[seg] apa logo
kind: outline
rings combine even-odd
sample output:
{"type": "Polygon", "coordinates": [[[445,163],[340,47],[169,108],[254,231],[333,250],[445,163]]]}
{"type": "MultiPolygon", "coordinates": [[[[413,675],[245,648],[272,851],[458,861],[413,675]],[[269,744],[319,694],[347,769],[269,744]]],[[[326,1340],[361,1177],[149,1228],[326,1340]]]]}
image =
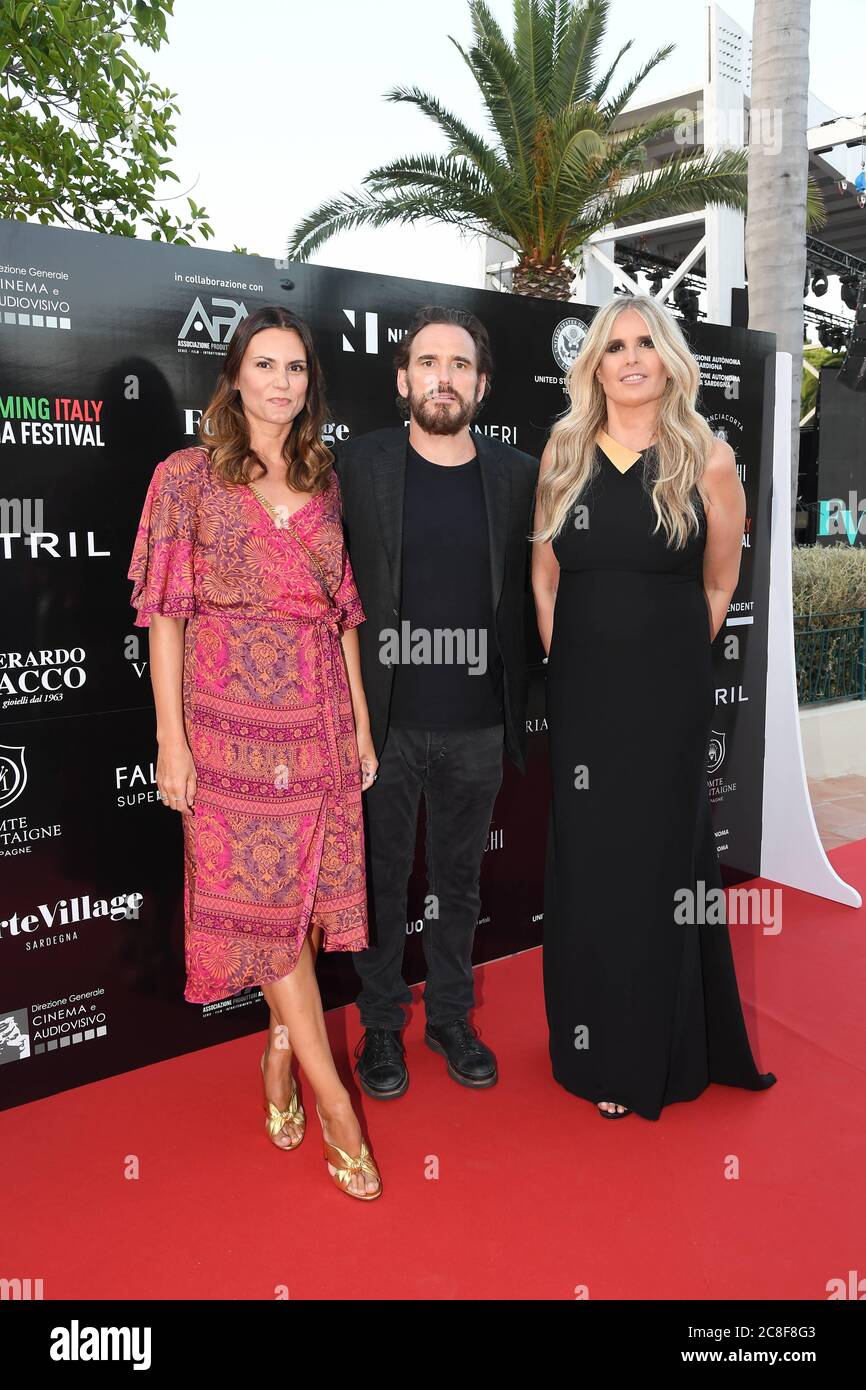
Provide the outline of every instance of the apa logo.
{"type": "Polygon", "coordinates": [[[554,357],[562,372],[567,373],[576,359],[587,332],[587,325],[577,318],[568,318],[561,321],[554,331],[551,344],[554,357]]]}
{"type": "MultiPolygon", "coordinates": [[[[354,310],[343,308],[342,313],[354,329],[360,326],[358,321],[363,317],[364,335],[364,349],[367,354],[379,354],[379,317],[377,313],[367,311],[362,315],[354,310]]],[[[356,353],[356,347],[347,334],[342,333],[342,351],[356,353]]]]}
{"type": "Polygon", "coordinates": [[[229,343],[239,324],[249,313],[242,302],[216,297],[211,297],[212,310],[221,309],[231,310],[230,314],[208,313],[201,300],[197,296],[178,335],[178,350],[216,352],[229,343]]]}
{"type": "Polygon", "coordinates": [[[724,762],[726,749],[726,733],[712,730],[708,753],[707,773],[716,773],[724,762]]]}
{"type": "Polygon", "coordinates": [[[27,782],[27,772],[24,760],[24,746],[10,746],[0,745],[0,810],[14,802],[23,791],[27,782]]]}

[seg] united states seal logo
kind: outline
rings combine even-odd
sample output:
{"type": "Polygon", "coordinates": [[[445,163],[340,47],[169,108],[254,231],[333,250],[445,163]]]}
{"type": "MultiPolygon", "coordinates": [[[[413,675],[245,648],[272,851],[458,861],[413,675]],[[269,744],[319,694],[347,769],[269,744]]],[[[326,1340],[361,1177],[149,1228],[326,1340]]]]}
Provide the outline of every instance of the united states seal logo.
{"type": "Polygon", "coordinates": [[[567,373],[575,360],[588,330],[586,325],[581,320],[574,318],[563,319],[557,326],[552,337],[552,349],[555,360],[563,373],[567,373]]]}

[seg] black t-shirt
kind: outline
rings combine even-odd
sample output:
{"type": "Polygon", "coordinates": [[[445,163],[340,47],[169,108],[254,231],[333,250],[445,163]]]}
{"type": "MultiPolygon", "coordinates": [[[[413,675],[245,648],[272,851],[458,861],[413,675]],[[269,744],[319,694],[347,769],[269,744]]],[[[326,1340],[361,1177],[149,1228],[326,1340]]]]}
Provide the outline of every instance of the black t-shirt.
{"type": "Polygon", "coordinates": [[[502,666],[495,635],[487,512],[478,457],[458,466],[442,466],[426,460],[408,443],[403,523],[401,615],[388,651],[382,646],[382,655],[396,658],[390,718],[393,725],[438,729],[490,727],[503,721],[502,666]]]}

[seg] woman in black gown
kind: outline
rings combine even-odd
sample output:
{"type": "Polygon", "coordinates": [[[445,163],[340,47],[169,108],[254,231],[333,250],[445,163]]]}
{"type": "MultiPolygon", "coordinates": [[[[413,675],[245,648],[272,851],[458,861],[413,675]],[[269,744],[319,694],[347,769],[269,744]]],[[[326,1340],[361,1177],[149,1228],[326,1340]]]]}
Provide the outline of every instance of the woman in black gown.
{"type": "Polygon", "coordinates": [[[709,812],[706,772],[713,702],[711,641],[721,626],[738,579],[745,501],[731,446],[717,439],[695,409],[699,369],[675,320],[648,296],[618,296],[599,309],[567,380],[572,407],[555,426],[542,458],[533,552],[533,585],[541,640],[548,652],[547,705],[552,791],[544,912],[544,983],[553,1075],[567,1090],[596,1103],[602,1116],[658,1118],[664,1105],[696,1098],[711,1081],[758,1091],[777,1079],[756,1069],[746,1032],[726,926],[683,921],[683,891],[722,887],[709,812]]]}

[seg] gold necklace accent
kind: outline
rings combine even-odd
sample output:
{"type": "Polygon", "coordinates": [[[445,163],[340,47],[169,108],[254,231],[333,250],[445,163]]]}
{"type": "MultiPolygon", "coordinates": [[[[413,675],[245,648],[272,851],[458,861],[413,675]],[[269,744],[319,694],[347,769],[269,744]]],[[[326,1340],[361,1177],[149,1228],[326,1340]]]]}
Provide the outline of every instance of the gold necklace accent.
{"type": "Polygon", "coordinates": [[[284,509],[282,513],[278,512],[276,508],[259,490],[251,481],[247,485],[253,494],[264,507],[274,520],[276,524],[280,529],[284,529],[287,523],[289,515],[288,510],[284,509]]]}

